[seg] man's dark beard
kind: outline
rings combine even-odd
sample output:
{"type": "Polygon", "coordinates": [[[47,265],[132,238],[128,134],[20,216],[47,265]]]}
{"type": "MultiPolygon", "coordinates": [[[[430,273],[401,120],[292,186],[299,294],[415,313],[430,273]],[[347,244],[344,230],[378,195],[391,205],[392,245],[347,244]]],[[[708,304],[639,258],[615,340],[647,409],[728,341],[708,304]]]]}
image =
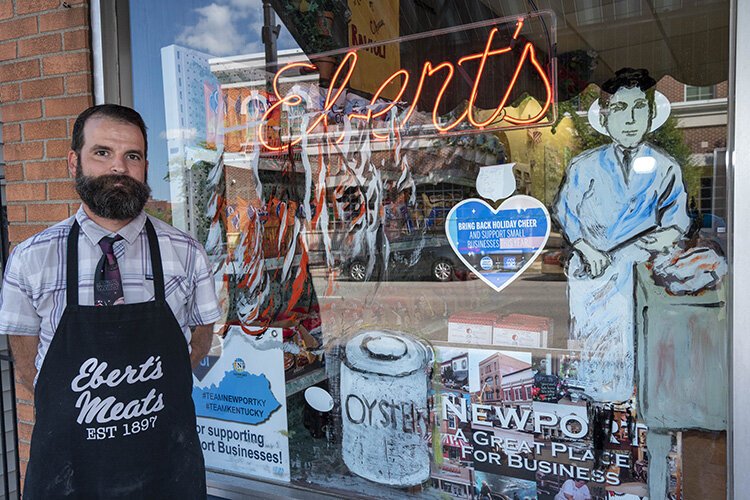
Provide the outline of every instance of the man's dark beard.
{"type": "Polygon", "coordinates": [[[84,203],[91,209],[94,214],[100,217],[113,220],[130,220],[140,214],[149,198],[151,190],[149,186],[127,175],[111,174],[96,176],[84,176],[79,163],[76,178],[76,190],[84,203]]]}

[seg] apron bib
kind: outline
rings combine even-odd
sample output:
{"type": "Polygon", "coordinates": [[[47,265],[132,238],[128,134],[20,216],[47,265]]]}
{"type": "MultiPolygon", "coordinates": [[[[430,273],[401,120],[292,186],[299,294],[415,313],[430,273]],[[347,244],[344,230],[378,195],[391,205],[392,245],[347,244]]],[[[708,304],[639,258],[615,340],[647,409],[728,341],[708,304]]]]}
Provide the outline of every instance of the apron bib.
{"type": "Polygon", "coordinates": [[[206,497],[205,473],[192,396],[192,372],[184,335],[165,299],[164,278],[157,236],[148,218],[146,224],[154,281],[155,301],[106,307],[78,305],[78,223],[74,222],[67,242],[67,305],[41,367],[35,390],[36,419],[23,495],[24,499],[81,498],[190,499],[206,497]]]}

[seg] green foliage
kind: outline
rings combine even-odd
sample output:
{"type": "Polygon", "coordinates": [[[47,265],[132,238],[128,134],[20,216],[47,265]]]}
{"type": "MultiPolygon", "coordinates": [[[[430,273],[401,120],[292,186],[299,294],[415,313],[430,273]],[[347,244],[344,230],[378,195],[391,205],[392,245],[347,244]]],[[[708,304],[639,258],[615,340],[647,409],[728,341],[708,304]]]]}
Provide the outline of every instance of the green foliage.
{"type": "Polygon", "coordinates": [[[290,29],[299,43],[304,45],[306,52],[313,54],[328,51],[337,48],[334,38],[326,27],[326,16],[336,15],[340,3],[327,0],[301,0],[297,2],[285,2],[283,20],[290,29]]]}

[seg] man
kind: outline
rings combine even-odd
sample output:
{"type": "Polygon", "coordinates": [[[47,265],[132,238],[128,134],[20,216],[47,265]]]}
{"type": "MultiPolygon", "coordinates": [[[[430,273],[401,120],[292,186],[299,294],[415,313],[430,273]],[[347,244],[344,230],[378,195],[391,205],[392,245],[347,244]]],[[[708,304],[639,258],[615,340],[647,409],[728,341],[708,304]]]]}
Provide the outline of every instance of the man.
{"type": "Polygon", "coordinates": [[[581,480],[568,479],[564,483],[561,489],[554,498],[554,500],[591,500],[592,497],[588,488],[586,485],[586,481],[581,480]]]}
{"type": "Polygon", "coordinates": [[[75,122],[68,165],[83,203],[75,215],[19,244],[12,253],[5,273],[0,310],[0,333],[9,334],[18,379],[34,391],[36,418],[23,498],[134,498],[206,498],[205,471],[195,424],[191,370],[209,351],[213,323],[220,315],[205,252],[190,236],[144,213],[143,208],[149,196],[146,127],[136,111],[117,105],[99,105],[85,110],[75,122]]]}
{"type": "Polygon", "coordinates": [[[652,254],[672,247],[686,232],[690,224],[680,167],[671,156],[644,141],[645,134],[662,124],[669,112],[668,101],[660,107],[655,106],[654,81],[646,71],[624,68],[602,85],[603,95],[599,113],[589,113],[593,128],[612,137],[612,143],[583,153],[572,159],[555,203],[554,214],[566,238],[574,248],[567,267],[572,339],[580,342],[581,356],[577,376],[587,395],[597,401],[625,401],[632,396],[634,385],[634,299],[633,268],[636,263],[647,261],[652,254]]]}

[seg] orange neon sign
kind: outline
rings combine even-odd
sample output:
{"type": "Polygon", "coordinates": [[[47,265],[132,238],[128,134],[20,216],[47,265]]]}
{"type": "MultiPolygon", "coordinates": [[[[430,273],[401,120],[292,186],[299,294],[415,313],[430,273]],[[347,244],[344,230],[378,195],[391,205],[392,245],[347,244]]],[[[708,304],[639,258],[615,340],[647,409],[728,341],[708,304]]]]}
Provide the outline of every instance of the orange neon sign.
{"type": "MultiPolygon", "coordinates": [[[[439,114],[440,104],[456,73],[456,65],[448,60],[435,64],[429,60],[424,63],[411,103],[397,124],[397,129],[405,127],[412,116],[421,97],[425,82],[436,75],[442,75],[442,83],[432,105],[432,124],[439,133],[447,133],[464,123],[480,130],[502,121],[514,126],[527,126],[543,121],[554,101],[553,85],[547,73],[538,59],[534,45],[528,41],[523,44],[517,64],[498,105],[486,119],[481,121],[476,117],[475,104],[479,96],[480,83],[492,58],[513,52],[512,45],[496,49],[492,48],[494,39],[498,32],[498,28],[491,28],[483,52],[462,56],[456,63],[460,67],[470,60],[479,62],[466,109],[449,124],[442,123],[439,114]],[[507,115],[505,110],[523,68],[527,66],[541,79],[545,94],[541,109],[536,115],[525,118],[515,118],[507,115]]],[[[344,119],[370,121],[384,116],[394,108],[406,92],[411,76],[407,70],[402,69],[385,78],[372,97],[365,113],[349,113],[344,119]],[[394,99],[377,112],[373,112],[371,108],[385,103],[378,101],[387,87],[394,83],[400,86],[394,99]]],[[[331,79],[323,106],[309,122],[303,133],[310,134],[321,124],[328,130],[328,114],[333,110],[334,104],[347,87],[358,62],[357,49],[346,53],[331,79]]],[[[267,122],[272,113],[283,106],[296,106],[302,104],[303,98],[295,93],[282,95],[279,89],[278,82],[283,75],[296,68],[316,69],[313,64],[296,62],[279,68],[273,80],[273,91],[277,100],[265,112],[257,129],[260,142],[265,149],[271,151],[280,151],[302,142],[302,136],[292,139],[289,143],[279,146],[271,144],[266,136],[267,122]]],[[[512,39],[517,40],[524,23],[523,19],[518,19],[512,39]]],[[[381,140],[388,137],[372,131],[374,139],[381,140]]],[[[343,132],[335,141],[340,142],[344,137],[343,132]]]]}

